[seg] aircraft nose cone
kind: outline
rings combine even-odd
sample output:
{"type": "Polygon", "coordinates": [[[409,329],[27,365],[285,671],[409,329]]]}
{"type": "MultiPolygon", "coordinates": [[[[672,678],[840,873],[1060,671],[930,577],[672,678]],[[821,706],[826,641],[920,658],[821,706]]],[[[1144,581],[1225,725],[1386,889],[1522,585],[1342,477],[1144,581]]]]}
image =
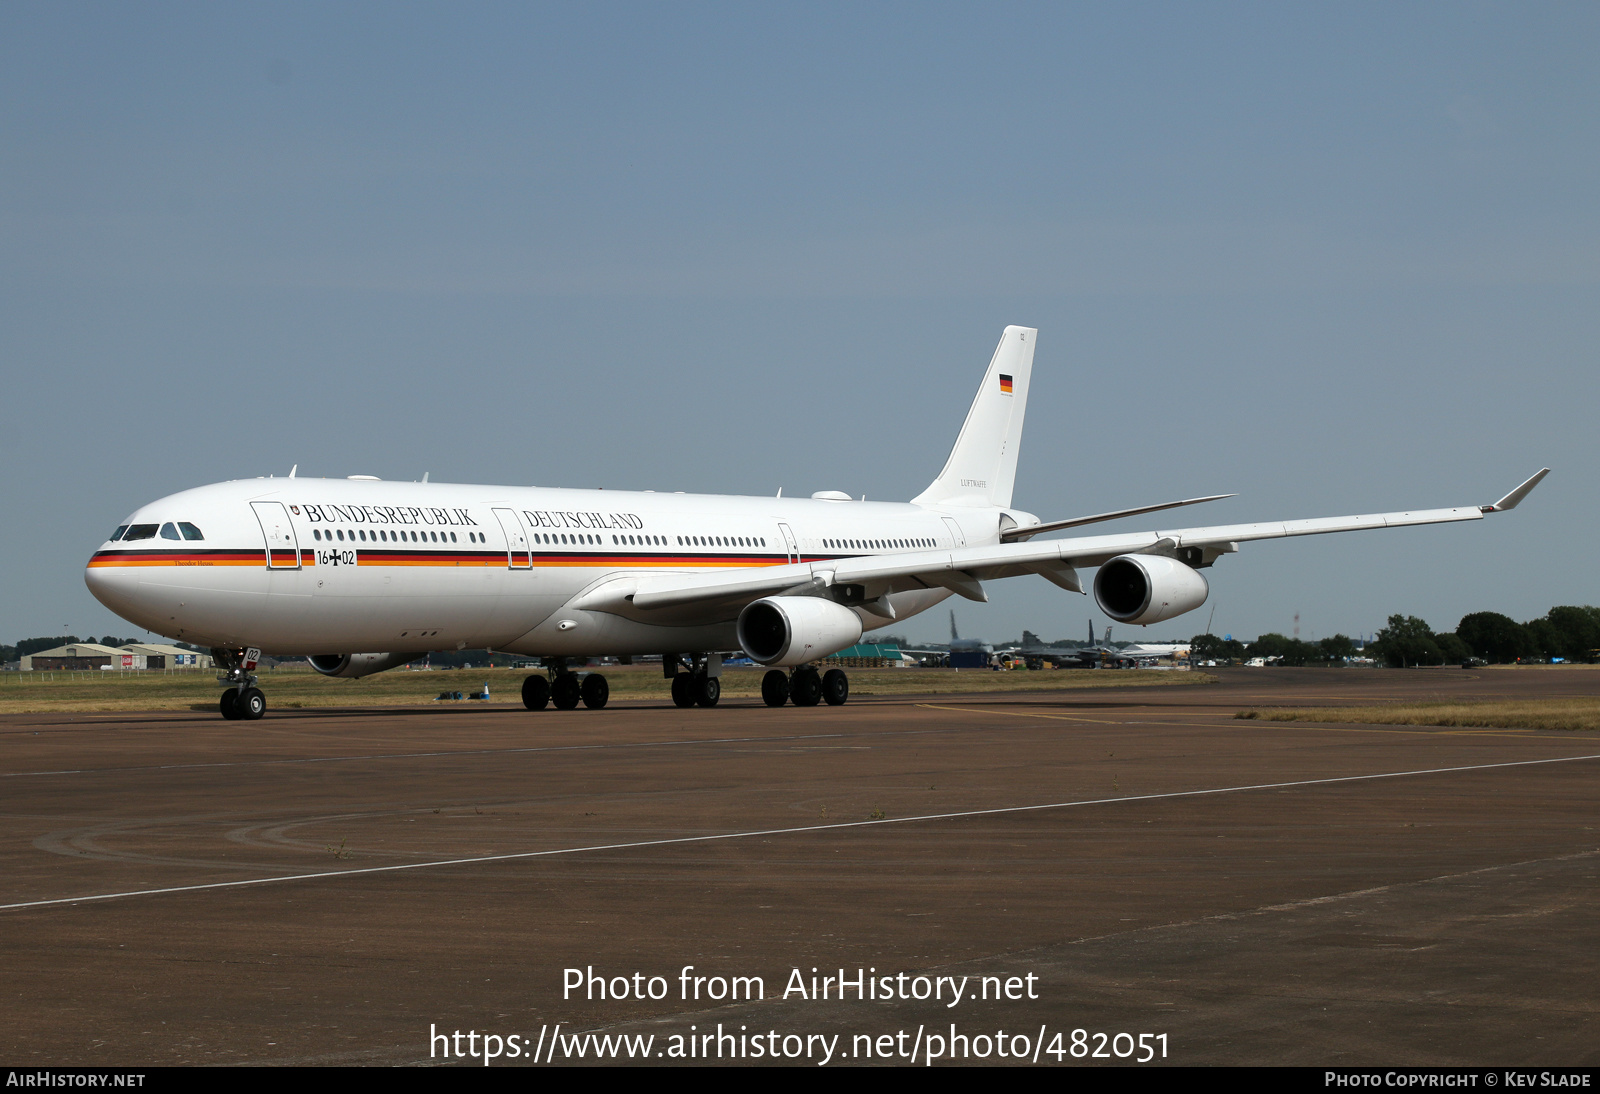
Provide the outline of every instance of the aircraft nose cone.
{"type": "Polygon", "coordinates": [[[86,568],[84,579],[89,591],[101,604],[131,622],[143,622],[139,617],[138,590],[137,578],[119,568],[98,566],[92,563],[86,568]]]}

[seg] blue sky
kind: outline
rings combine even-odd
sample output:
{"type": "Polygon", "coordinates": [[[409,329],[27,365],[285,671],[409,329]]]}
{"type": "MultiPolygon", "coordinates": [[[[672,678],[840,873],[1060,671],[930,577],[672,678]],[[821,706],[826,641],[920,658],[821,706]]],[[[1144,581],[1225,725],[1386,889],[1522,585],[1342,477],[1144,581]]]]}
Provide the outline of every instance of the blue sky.
{"type": "MultiPolygon", "coordinates": [[[[1600,8],[1585,4],[801,5],[9,4],[0,8],[0,452],[7,464],[0,637],[130,631],[83,589],[82,562],[125,512],[164,493],[219,479],[283,472],[727,492],[842,490],[879,499],[909,499],[937,472],[1003,325],[1041,329],[1016,501],[1047,519],[1233,490],[1195,524],[1488,502],[1544,464],[1557,470],[1521,510],[1480,524],[1253,545],[1211,570],[1218,633],[1280,631],[1370,633],[1392,612],[1421,615],[1440,630],[1481,608],[1530,619],[1556,603],[1600,603],[1593,555],[1600,276],[1600,8]]],[[[963,634],[1078,636],[1096,608],[1039,580],[994,584],[990,606],[960,605],[963,634]]],[[[1202,631],[1211,606],[1141,637],[1202,631]]],[[[932,639],[946,626],[938,611],[903,628],[932,639]]]]}

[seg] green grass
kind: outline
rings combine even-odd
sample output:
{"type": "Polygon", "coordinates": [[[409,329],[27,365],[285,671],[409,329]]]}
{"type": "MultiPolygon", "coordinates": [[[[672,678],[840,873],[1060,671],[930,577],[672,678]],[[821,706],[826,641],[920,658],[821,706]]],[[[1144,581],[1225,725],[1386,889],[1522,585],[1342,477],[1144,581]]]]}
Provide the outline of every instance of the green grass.
{"type": "MultiPolygon", "coordinates": [[[[222,688],[211,671],[163,673],[6,673],[0,676],[0,714],[60,711],[141,711],[214,709],[222,688]]],[[[270,708],[427,705],[444,691],[477,692],[487,682],[493,703],[520,702],[520,686],[531,670],[491,669],[416,671],[398,669],[357,680],[331,679],[300,665],[259,673],[270,708]]],[[[978,694],[1162,685],[1193,685],[1213,682],[1214,678],[1198,672],[1081,670],[995,672],[939,669],[849,669],[853,696],[978,694]]],[[[606,667],[612,699],[669,699],[669,684],[657,667],[606,667]]],[[[758,698],[763,669],[726,669],[722,677],[723,695],[729,698],[758,698]]]]}

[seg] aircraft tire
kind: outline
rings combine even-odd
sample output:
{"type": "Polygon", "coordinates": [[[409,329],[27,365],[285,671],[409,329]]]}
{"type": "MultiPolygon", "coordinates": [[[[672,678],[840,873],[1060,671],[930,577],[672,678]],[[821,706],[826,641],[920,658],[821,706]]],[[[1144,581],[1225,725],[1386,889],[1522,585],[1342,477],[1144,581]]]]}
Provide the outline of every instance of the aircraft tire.
{"type": "Polygon", "coordinates": [[[583,678],[581,685],[581,691],[582,701],[586,708],[599,710],[606,706],[609,696],[609,684],[603,675],[596,673],[592,673],[583,678]]]}
{"type": "Polygon", "coordinates": [[[673,678],[671,686],[671,693],[674,704],[680,708],[687,708],[695,705],[695,696],[692,688],[694,677],[687,673],[678,673],[673,678]]]}
{"type": "Polygon", "coordinates": [[[238,720],[240,716],[238,708],[238,690],[234,688],[229,688],[222,692],[219,703],[220,713],[225,720],[238,720]]]}
{"type": "Polygon", "coordinates": [[[551,696],[551,687],[548,679],[541,675],[531,675],[524,680],[521,691],[525,707],[531,711],[543,710],[549,703],[551,696]]]}
{"type": "Polygon", "coordinates": [[[697,705],[706,708],[715,707],[720,699],[721,686],[719,678],[699,673],[694,679],[694,700],[697,705]]]}
{"type": "Polygon", "coordinates": [[[788,675],[778,668],[769,671],[764,675],[761,688],[763,700],[767,706],[776,708],[785,705],[789,698],[790,687],[788,675]]]}
{"type": "Polygon", "coordinates": [[[794,705],[801,707],[815,707],[822,698],[822,687],[820,677],[815,668],[803,667],[796,670],[791,679],[791,699],[794,705]]]}
{"type": "Polygon", "coordinates": [[[582,699],[580,683],[576,675],[564,672],[557,675],[552,685],[552,700],[556,708],[562,710],[574,710],[582,699]]]}
{"type": "Polygon", "coordinates": [[[236,707],[237,717],[243,720],[258,720],[263,717],[266,709],[266,700],[263,692],[256,688],[250,686],[238,698],[236,707]]]}
{"type": "Polygon", "coordinates": [[[847,675],[842,669],[834,668],[823,675],[821,682],[822,697],[827,704],[833,706],[843,705],[847,701],[849,692],[849,684],[847,675]]]}

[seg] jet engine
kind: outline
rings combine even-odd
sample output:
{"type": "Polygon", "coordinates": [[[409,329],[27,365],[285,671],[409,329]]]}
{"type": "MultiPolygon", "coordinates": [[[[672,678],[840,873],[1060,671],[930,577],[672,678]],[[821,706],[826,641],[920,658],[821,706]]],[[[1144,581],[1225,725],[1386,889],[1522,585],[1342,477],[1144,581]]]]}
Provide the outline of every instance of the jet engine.
{"type": "Polygon", "coordinates": [[[855,644],[862,636],[862,620],[853,610],[828,599],[804,596],[776,596],[755,601],[744,608],[737,621],[737,635],[742,649],[755,663],[778,667],[792,667],[821,658],[855,644]]]}
{"type": "Polygon", "coordinates": [[[326,676],[346,678],[361,678],[405,664],[424,656],[421,652],[408,653],[376,653],[310,656],[306,659],[315,670],[326,676]]]}
{"type": "Polygon", "coordinates": [[[1164,621],[1197,608],[1207,600],[1209,587],[1204,575],[1177,559],[1159,555],[1130,554],[1116,557],[1101,566],[1094,579],[1094,595],[1103,612],[1119,623],[1141,625],[1164,621]]]}

